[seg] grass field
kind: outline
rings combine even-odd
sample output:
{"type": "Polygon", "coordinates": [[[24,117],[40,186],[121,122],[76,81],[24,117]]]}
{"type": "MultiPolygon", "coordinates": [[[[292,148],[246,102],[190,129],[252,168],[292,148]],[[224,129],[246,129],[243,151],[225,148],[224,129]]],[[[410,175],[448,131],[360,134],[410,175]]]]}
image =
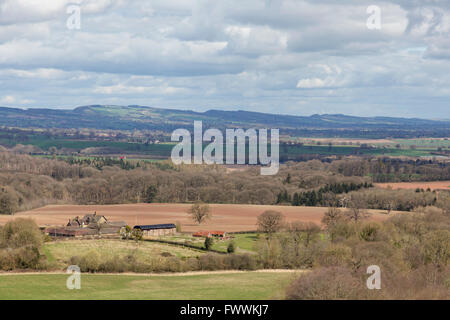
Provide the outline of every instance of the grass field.
{"type": "MultiPolygon", "coordinates": [[[[333,139],[317,138],[293,138],[289,140],[299,141],[303,141],[305,145],[292,145],[282,144],[280,147],[280,154],[281,158],[291,159],[297,156],[308,154],[327,155],[368,155],[405,156],[418,157],[431,156],[440,148],[447,149],[450,145],[450,140],[440,139],[394,139],[390,140],[382,139],[345,139],[339,138],[333,139]],[[361,148],[357,143],[363,143],[375,147],[369,148],[361,148]],[[327,141],[332,142],[332,146],[327,146],[327,141]],[[411,149],[410,146],[415,146],[415,149],[411,149]],[[321,145],[316,144],[321,141],[321,145]],[[395,147],[400,144],[400,148],[395,147]],[[352,145],[348,144],[352,141],[352,145]]],[[[59,136],[49,137],[45,135],[35,133],[22,136],[4,138],[0,137],[0,145],[12,147],[18,144],[31,145],[38,147],[47,152],[50,147],[63,148],[75,152],[79,152],[84,149],[95,147],[108,148],[111,154],[133,154],[135,158],[144,157],[142,158],[151,157],[165,159],[169,158],[174,143],[147,144],[123,141],[89,140],[76,139],[59,136]]],[[[204,146],[209,145],[205,142],[204,146]]]]}
{"type": "Polygon", "coordinates": [[[88,252],[93,252],[97,253],[101,261],[107,261],[111,259],[123,257],[129,255],[133,255],[140,261],[146,263],[157,257],[162,257],[163,254],[169,254],[179,257],[191,257],[200,255],[202,252],[186,248],[152,242],[141,241],[137,243],[133,241],[116,240],[110,239],[103,239],[99,240],[71,240],[45,243],[43,247],[43,252],[47,257],[48,262],[54,267],[60,269],[66,268],[72,256],[82,256],[88,252]]]}
{"type": "Polygon", "coordinates": [[[235,273],[188,275],[175,275],[159,276],[83,274],[81,276],[81,290],[70,290],[65,286],[68,275],[60,274],[12,275],[0,275],[0,300],[13,299],[41,299],[45,300],[52,299],[68,299],[72,300],[89,299],[166,299],[170,300],[185,299],[194,299],[198,300],[207,299],[255,299],[259,300],[270,299],[283,299],[286,286],[295,278],[296,273],[288,272],[241,272],[235,273]]]}
{"type": "MultiPolygon", "coordinates": [[[[244,233],[240,234],[233,234],[231,239],[222,240],[218,239],[214,239],[214,242],[212,248],[214,250],[223,252],[227,252],[227,248],[230,242],[234,242],[236,250],[236,253],[250,253],[255,251],[255,246],[257,239],[257,234],[253,233],[244,233]]],[[[193,237],[187,234],[176,234],[178,235],[166,236],[160,237],[161,240],[165,240],[173,242],[183,243],[187,243],[198,247],[203,249],[205,240],[203,237],[193,237]]]]}

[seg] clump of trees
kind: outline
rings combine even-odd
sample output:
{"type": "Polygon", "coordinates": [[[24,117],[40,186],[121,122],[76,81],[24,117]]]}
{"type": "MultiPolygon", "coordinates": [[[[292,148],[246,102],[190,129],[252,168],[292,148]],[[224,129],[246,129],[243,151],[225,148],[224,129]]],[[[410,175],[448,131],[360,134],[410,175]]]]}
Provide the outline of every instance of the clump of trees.
{"type": "Polygon", "coordinates": [[[351,182],[352,183],[342,183],[328,184],[322,187],[317,190],[313,190],[299,193],[295,192],[292,196],[288,194],[286,190],[283,192],[278,194],[277,199],[277,203],[283,203],[290,202],[294,206],[312,206],[325,205],[323,206],[337,205],[337,199],[336,195],[353,191],[358,190],[362,188],[369,188],[373,187],[373,184],[368,182],[360,183],[359,184],[351,182]]]}
{"type": "Polygon", "coordinates": [[[319,232],[324,236],[314,238],[307,244],[300,239],[307,239],[307,232],[297,233],[301,228],[292,226],[284,232],[276,233],[272,239],[272,251],[269,255],[265,247],[258,251],[260,259],[265,259],[272,267],[311,268],[310,272],[304,273],[290,285],[287,291],[287,299],[449,299],[450,285],[448,281],[450,275],[450,221],[449,208],[423,207],[409,213],[395,215],[383,223],[372,222],[350,219],[344,209],[330,208],[323,218],[323,229],[319,232]],[[367,267],[371,265],[378,265],[381,270],[381,290],[369,290],[366,285],[368,276],[367,267]],[[278,246],[273,245],[278,241],[278,246]]]}
{"type": "Polygon", "coordinates": [[[42,269],[46,268],[46,262],[44,257],[39,253],[43,243],[43,235],[34,221],[30,219],[19,218],[6,223],[4,227],[0,227],[0,269],[3,270],[28,269],[42,269]]]}

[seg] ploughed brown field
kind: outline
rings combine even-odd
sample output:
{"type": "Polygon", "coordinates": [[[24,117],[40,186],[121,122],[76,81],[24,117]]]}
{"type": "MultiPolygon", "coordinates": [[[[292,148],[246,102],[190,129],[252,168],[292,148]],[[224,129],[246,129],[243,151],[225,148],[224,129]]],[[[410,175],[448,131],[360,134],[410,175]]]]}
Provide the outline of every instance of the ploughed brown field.
{"type": "Polygon", "coordinates": [[[388,188],[389,185],[393,188],[391,189],[414,189],[421,188],[425,190],[429,188],[433,190],[443,189],[450,190],[450,181],[432,181],[430,182],[410,182],[388,183],[379,183],[375,184],[375,186],[383,188],[388,188]]]}
{"type": "MultiPolygon", "coordinates": [[[[314,222],[319,224],[327,208],[317,207],[302,207],[259,205],[219,204],[210,204],[212,219],[199,226],[191,220],[187,213],[191,204],[131,204],[109,205],[51,205],[28,211],[14,214],[14,217],[31,217],[40,225],[65,225],[70,218],[96,212],[107,217],[110,221],[126,221],[129,226],[148,224],[173,223],[180,221],[183,231],[215,230],[232,231],[247,231],[256,230],[257,216],[266,210],[274,210],[282,212],[285,216],[287,221],[297,221],[314,222]]],[[[371,214],[369,219],[375,221],[384,221],[388,216],[384,210],[368,210],[371,214]]],[[[13,216],[0,216],[0,224],[5,224],[13,216]]]]}

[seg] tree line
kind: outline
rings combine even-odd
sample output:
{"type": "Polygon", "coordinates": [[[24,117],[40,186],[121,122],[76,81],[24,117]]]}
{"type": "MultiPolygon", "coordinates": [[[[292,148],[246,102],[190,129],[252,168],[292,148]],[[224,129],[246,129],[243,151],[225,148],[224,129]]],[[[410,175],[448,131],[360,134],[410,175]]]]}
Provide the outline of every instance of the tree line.
{"type": "MultiPolygon", "coordinates": [[[[258,167],[251,167],[241,170],[230,170],[224,166],[208,165],[188,165],[174,166],[170,161],[148,162],[121,159],[111,160],[104,158],[70,162],[65,160],[42,158],[8,152],[0,152],[0,214],[10,214],[20,210],[26,210],[49,204],[111,204],[149,202],[170,202],[181,203],[192,202],[271,205],[276,204],[299,205],[346,206],[349,201],[363,200],[367,208],[402,210],[411,210],[417,206],[436,205],[446,201],[449,195],[443,192],[438,193],[427,191],[418,193],[413,190],[383,190],[376,188],[370,188],[374,178],[366,171],[373,165],[378,168],[378,160],[336,160],[329,163],[316,160],[282,165],[278,174],[273,176],[260,176],[258,167]]],[[[448,169],[448,165],[435,163],[420,163],[415,166],[429,168],[422,171],[432,173],[431,177],[439,170],[444,178],[448,169]]]]}

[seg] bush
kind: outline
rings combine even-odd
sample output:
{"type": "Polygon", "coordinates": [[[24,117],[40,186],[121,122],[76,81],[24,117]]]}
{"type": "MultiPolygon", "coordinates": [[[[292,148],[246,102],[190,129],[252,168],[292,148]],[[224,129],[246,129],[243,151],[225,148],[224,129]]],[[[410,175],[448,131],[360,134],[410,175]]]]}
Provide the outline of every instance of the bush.
{"type": "Polygon", "coordinates": [[[349,299],[362,299],[366,296],[367,288],[365,282],[352,272],[351,269],[339,267],[328,268],[320,269],[305,273],[292,283],[287,289],[286,298],[289,300],[314,300],[349,299]]]}
{"type": "Polygon", "coordinates": [[[199,269],[202,270],[206,270],[210,271],[215,270],[221,270],[225,269],[225,266],[223,257],[218,255],[219,254],[206,254],[199,257],[198,260],[199,269]]]}
{"type": "Polygon", "coordinates": [[[38,248],[42,247],[43,239],[43,235],[34,220],[30,219],[21,218],[17,218],[11,221],[10,221],[1,229],[0,234],[0,247],[7,248],[18,248],[26,246],[32,246],[38,248]]]}
{"type": "Polygon", "coordinates": [[[204,245],[205,249],[209,251],[212,248],[214,240],[210,237],[206,237],[204,243],[204,245]]]}
{"type": "Polygon", "coordinates": [[[11,251],[1,250],[0,253],[0,266],[1,270],[10,271],[15,269],[16,267],[16,260],[14,256],[11,251]]]}
{"type": "MultiPolygon", "coordinates": [[[[81,272],[93,272],[100,271],[100,258],[99,254],[95,251],[91,251],[89,252],[83,256],[79,257],[80,256],[73,256],[70,260],[70,264],[79,266],[81,272]]],[[[102,268],[106,269],[107,267],[103,263],[102,268]]]]}
{"type": "Polygon", "coordinates": [[[255,270],[257,267],[257,263],[254,257],[250,255],[246,254],[240,255],[233,254],[226,257],[225,263],[227,264],[227,269],[242,270],[255,270]]]}
{"type": "Polygon", "coordinates": [[[235,249],[235,245],[234,241],[232,241],[228,244],[227,248],[227,252],[230,253],[234,253],[236,248],[235,249]]]}
{"type": "Polygon", "coordinates": [[[318,257],[317,261],[319,265],[324,267],[339,266],[348,266],[351,260],[352,256],[352,249],[344,244],[331,244],[320,253],[318,257]]]}
{"type": "Polygon", "coordinates": [[[368,241],[376,241],[378,236],[380,227],[378,224],[372,223],[367,223],[365,224],[364,224],[359,232],[359,236],[361,240],[368,241]]]}
{"type": "Polygon", "coordinates": [[[177,233],[181,233],[182,231],[182,226],[180,222],[178,220],[176,223],[176,231],[177,233]]]}
{"type": "Polygon", "coordinates": [[[15,260],[16,268],[25,269],[39,269],[40,259],[40,255],[38,247],[30,246],[28,247],[23,247],[15,250],[15,260]]]}
{"type": "Polygon", "coordinates": [[[437,267],[442,268],[447,266],[450,255],[450,231],[446,230],[437,230],[430,233],[426,235],[424,242],[424,249],[425,261],[432,264],[437,267]]]}
{"type": "Polygon", "coordinates": [[[132,238],[136,241],[138,241],[142,240],[143,236],[143,231],[140,229],[133,229],[131,233],[132,238]]]}

